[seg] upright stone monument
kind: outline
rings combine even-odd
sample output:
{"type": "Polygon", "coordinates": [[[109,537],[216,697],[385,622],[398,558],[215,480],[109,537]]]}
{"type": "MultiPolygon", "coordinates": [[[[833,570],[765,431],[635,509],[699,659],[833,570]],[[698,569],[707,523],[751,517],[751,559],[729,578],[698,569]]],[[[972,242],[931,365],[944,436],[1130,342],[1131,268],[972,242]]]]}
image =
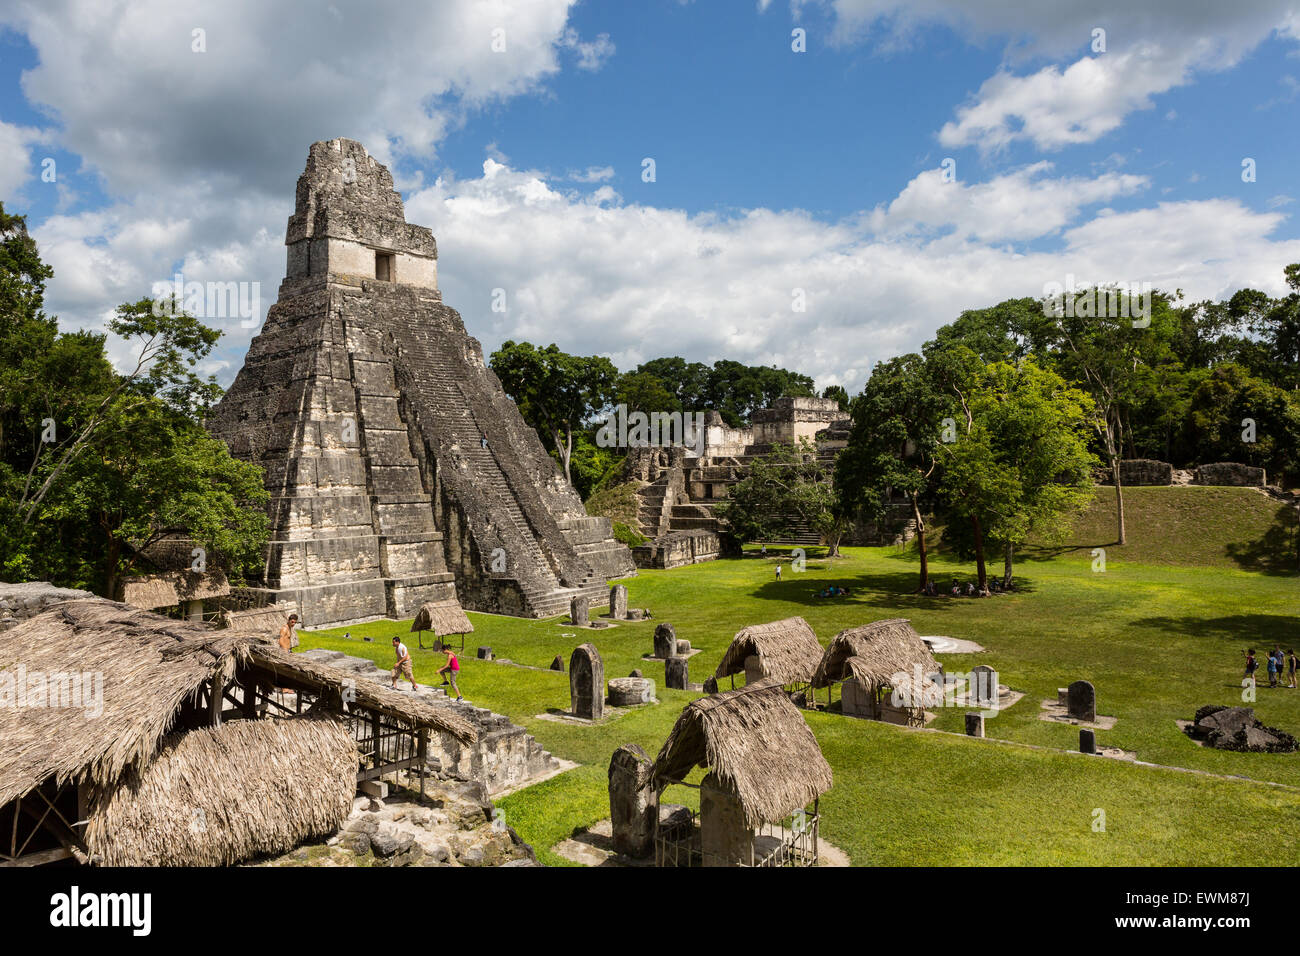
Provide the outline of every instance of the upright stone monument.
{"type": "Polygon", "coordinates": [[[609,603],[609,612],[612,619],[617,620],[623,620],[627,618],[627,609],[628,593],[625,585],[616,585],[610,588],[609,603]]]}
{"type": "Polygon", "coordinates": [[[1095,731],[1086,728],[1080,730],[1079,734],[1080,738],[1080,752],[1084,754],[1094,755],[1098,753],[1096,742],[1095,731]]]}
{"type": "Polygon", "coordinates": [[[1096,698],[1094,686],[1086,680],[1078,680],[1069,685],[1067,692],[1067,714],[1068,718],[1091,722],[1096,722],[1096,698]]]}
{"type": "Polygon", "coordinates": [[[570,660],[571,711],[574,716],[592,720],[600,719],[603,715],[605,692],[602,660],[594,645],[585,643],[574,650],[570,660]]]}
{"type": "Polygon", "coordinates": [[[589,623],[589,598],[585,595],[572,598],[570,605],[570,613],[571,623],[575,626],[586,627],[589,623]]]}
{"type": "Polygon", "coordinates": [[[671,689],[689,690],[689,663],[687,658],[672,657],[665,660],[665,686],[671,689]]]}
{"type": "Polygon", "coordinates": [[[653,636],[653,657],[666,659],[677,657],[677,640],[674,629],[671,624],[665,622],[657,625],[653,636]]]}
{"type": "Polygon", "coordinates": [[[968,699],[972,705],[995,705],[998,701],[999,673],[988,665],[977,665],[970,671],[968,699]]]}
{"type": "Polygon", "coordinates": [[[967,735],[980,738],[985,737],[985,718],[982,713],[974,712],[968,712],[964,715],[965,721],[965,730],[967,735]]]}
{"type": "Polygon", "coordinates": [[[408,224],[389,171],[354,140],[340,139],[312,144],[287,228],[287,275],[236,379],[206,423],[237,457],[263,467],[272,529],[261,586],[270,601],[296,602],[307,625],[349,622],[376,616],[409,617],[425,602],[457,599],[468,608],[531,617],[561,614],[575,595],[602,601],[607,578],[635,573],[630,551],[613,537],[609,519],[592,517],[483,360],[480,344],[468,335],[459,314],[443,304],[437,283],[437,244],[428,228],[408,224]]]}
{"type": "Polygon", "coordinates": [[[646,857],[652,853],[656,819],[659,810],[658,795],[651,781],[652,761],[641,747],[635,744],[623,744],[612,756],[608,771],[608,786],[614,851],[636,858],[646,857]]]}

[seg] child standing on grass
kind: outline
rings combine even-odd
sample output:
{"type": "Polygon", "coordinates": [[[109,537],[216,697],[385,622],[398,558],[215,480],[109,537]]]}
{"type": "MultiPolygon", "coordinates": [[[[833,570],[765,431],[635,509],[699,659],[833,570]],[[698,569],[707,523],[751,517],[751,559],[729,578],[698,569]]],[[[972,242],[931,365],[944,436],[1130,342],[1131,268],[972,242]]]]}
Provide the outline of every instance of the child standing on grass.
{"type": "Polygon", "coordinates": [[[444,675],[443,687],[449,685],[457,693],[456,701],[464,699],[458,686],[457,677],[460,668],[457,657],[448,645],[444,645],[443,652],[446,656],[448,662],[437,673],[444,675]]]}
{"type": "Polygon", "coordinates": [[[1267,654],[1267,669],[1269,680],[1269,687],[1277,687],[1277,663],[1272,651],[1267,654]]]}
{"type": "Polygon", "coordinates": [[[1254,674],[1258,667],[1258,663],[1255,657],[1255,648],[1249,648],[1246,653],[1246,664],[1243,679],[1249,679],[1254,680],[1254,674]]]}
{"type": "Polygon", "coordinates": [[[1300,665],[1300,658],[1298,658],[1295,649],[1291,648],[1287,650],[1288,678],[1288,686],[1292,689],[1297,689],[1297,670],[1300,665]]]}
{"type": "Polygon", "coordinates": [[[775,568],[775,580],[779,582],[781,580],[781,576],[782,570],[781,565],[778,561],[775,568]]]}

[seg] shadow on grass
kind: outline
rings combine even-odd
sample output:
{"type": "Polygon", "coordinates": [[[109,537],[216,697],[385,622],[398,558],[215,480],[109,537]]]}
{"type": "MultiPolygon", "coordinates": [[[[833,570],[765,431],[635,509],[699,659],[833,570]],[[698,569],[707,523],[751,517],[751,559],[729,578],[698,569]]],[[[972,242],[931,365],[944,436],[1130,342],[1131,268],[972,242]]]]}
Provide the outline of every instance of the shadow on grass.
{"type": "Polygon", "coordinates": [[[1300,617],[1289,615],[1263,614],[1241,614],[1216,618],[1188,617],[1151,617],[1133,621],[1131,625],[1219,640],[1229,640],[1245,646],[1254,646],[1262,653],[1264,645],[1281,644],[1284,649],[1298,644],[1296,636],[1300,631],[1300,617]]]}
{"type": "MultiPolygon", "coordinates": [[[[949,610],[961,604],[980,599],[944,594],[933,597],[915,591],[920,573],[913,571],[860,573],[850,577],[834,577],[823,572],[805,582],[794,572],[780,582],[770,581],[756,588],[752,593],[755,598],[820,607],[842,605],[935,610],[949,610]],[[850,596],[820,598],[815,594],[830,583],[849,588],[853,592],[850,596]]],[[[954,579],[964,582],[974,579],[974,575],[950,575],[946,573],[931,578],[946,590],[954,579]]],[[[1035,591],[1031,580],[1017,577],[1015,593],[1023,594],[1035,591]]],[[[988,600],[996,600],[1007,595],[995,593],[988,600]]]]}
{"type": "Polygon", "coordinates": [[[1274,522],[1258,540],[1242,543],[1229,543],[1225,549],[1226,555],[1244,569],[1275,575],[1297,575],[1297,546],[1296,515],[1294,507],[1283,503],[1275,513],[1274,522]]]}
{"type": "Polygon", "coordinates": [[[1027,546],[1015,554],[1015,559],[1020,562],[1029,561],[1043,562],[1079,552],[1085,552],[1091,556],[1091,551],[1098,548],[1115,548],[1119,547],[1117,540],[1104,543],[1090,544],[1037,545],[1027,546]]]}

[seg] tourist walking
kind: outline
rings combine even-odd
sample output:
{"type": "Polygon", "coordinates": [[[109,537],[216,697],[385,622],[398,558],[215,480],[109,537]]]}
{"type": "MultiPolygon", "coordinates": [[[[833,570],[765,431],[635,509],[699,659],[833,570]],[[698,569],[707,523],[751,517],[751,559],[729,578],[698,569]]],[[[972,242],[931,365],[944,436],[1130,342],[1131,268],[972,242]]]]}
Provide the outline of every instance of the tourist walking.
{"type": "Polygon", "coordinates": [[[780,563],[778,562],[775,568],[775,580],[779,582],[781,580],[782,568],[780,563]]]}
{"type": "Polygon", "coordinates": [[[459,662],[457,657],[448,645],[444,645],[443,652],[446,656],[448,662],[437,672],[445,677],[442,683],[446,687],[450,682],[450,686],[456,693],[456,700],[464,700],[457,682],[457,678],[459,670],[459,662]]]}
{"type": "MultiPolygon", "coordinates": [[[[278,638],[279,647],[286,653],[290,653],[298,641],[297,635],[293,632],[298,620],[298,616],[291,613],[280,631],[278,638]]],[[[283,695],[290,692],[290,688],[280,687],[278,690],[283,700],[283,695]]]]}
{"type": "Polygon", "coordinates": [[[281,628],[278,639],[279,645],[286,653],[290,652],[297,643],[297,639],[294,633],[294,629],[298,621],[298,616],[295,614],[290,614],[286,622],[281,628]]]}
{"type": "Polygon", "coordinates": [[[399,676],[405,676],[412,686],[412,691],[418,691],[419,687],[414,678],[412,662],[407,647],[398,637],[394,637],[392,641],[395,651],[397,660],[392,673],[392,688],[396,689],[399,676]]]}
{"type": "Polygon", "coordinates": [[[1271,651],[1267,655],[1267,669],[1269,681],[1269,687],[1277,687],[1277,662],[1275,657],[1271,651]]]}

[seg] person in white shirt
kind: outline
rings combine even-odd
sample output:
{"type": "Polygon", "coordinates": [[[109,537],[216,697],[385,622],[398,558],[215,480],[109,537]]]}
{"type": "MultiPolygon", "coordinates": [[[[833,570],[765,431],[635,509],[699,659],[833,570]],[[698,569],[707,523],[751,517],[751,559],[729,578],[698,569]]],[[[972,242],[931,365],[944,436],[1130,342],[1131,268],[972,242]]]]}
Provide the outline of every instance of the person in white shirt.
{"type": "Polygon", "coordinates": [[[410,681],[413,690],[418,690],[419,686],[414,680],[412,663],[407,646],[397,637],[393,637],[392,642],[396,653],[397,661],[392,673],[392,686],[395,690],[399,676],[403,676],[410,681]]]}

